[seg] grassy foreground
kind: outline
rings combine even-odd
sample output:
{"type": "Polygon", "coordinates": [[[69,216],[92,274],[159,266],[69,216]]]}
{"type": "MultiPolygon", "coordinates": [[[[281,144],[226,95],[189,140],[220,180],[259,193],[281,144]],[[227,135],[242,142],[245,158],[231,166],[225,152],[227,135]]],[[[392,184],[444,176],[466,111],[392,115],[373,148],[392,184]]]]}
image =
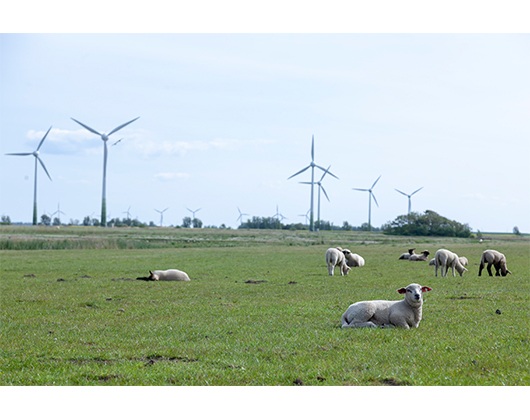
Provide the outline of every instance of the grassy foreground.
{"type": "Polygon", "coordinates": [[[84,230],[18,230],[6,227],[0,234],[4,250],[0,251],[0,385],[433,385],[530,385],[529,357],[530,351],[530,243],[527,237],[495,236],[481,244],[475,239],[401,238],[365,233],[343,232],[332,233],[195,230],[176,229],[110,230],[96,228],[84,230]],[[425,295],[424,318],[418,329],[340,329],[340,316],[351,302],[368,299],[401,299],[395,290],[414,281],[434,289],[425,295]],[[419,251],[446,247],[470,259],[469,271],[462,277],[434,278],[434,267],[396,259],[412,244],[419,251]],[[347,277],[328,277],[324,259],[325,249],[339,244],[365,257],[366,267],[353,269],[347,277]],[[506,253],[512,275],[505,278],[477,276],[480,253],[489,247],[506,253]],[[189,273],[192,282],[147,282],[135,279],[152,269],[179,268],[189,273]]]}

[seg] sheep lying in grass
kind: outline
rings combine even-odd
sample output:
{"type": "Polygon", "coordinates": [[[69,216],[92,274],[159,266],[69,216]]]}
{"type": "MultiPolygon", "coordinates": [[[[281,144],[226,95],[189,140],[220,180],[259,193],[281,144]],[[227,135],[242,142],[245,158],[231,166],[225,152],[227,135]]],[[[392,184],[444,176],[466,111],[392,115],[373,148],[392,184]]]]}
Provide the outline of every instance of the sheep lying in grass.
{"type": "Polygon", "coordinates": [[[409,249],[407,253],[403,253],[398,259],[404,259],[408,260],[409,259],[411,255],[413,255],[415,248],[411,248],[413,249],[409,249]]]}
{"type": "Polygon", "coordinates": [[[353,253],[349,250],[344,248],[343,252],[345,256],[346,262],[346,264],[350,267],[362,267],[365,265],[365,261],[363,257],[355,253],[353,253]]]}
{"type": "Polygon", "coordinates": [[[409,260],[410,261],[427,261],[428,256],[430,253],[429,251],[425,250],[420,254],[416,254],[414,253],[410,255],[409,260]]]}
{"type": "Polygon", "coordinates": [[[342,316],[342,327],[401,327],[406,329],[413,328],[417,328],[422,318],[423,293],[433,290],[430,287],[417,284],[411,284],[406,287],[397,290],[398,293],[405,294],[404,299],[397,301],[377,300],[357,302],[349,306],[342,316]]]}
{"type": "Polygon", "coordinates": [[[508,270],[505,255],[495,250],[487,250],[483,252],[479,268],[478,276],[481,276],[482,271],[487,263],[487,269],[489,276],[493,275],[491,270],[492,264],[495,268],[496,272],[495,276],[505,276],[512,273],[508,270]]]}
{"type": "Polygon", "coordinates": [[[455,270],[456,269],[461,277],[465,271],[468,271],[464,266],[459,258],[457,254],[445,249],[439,249],[435,254],[435,276],[439,275],[438,274],[438,268],[441,268],[441,277],[446,277],[449,268],[453,269],[452,270],[453,277],[456,277],[455,270]]]}
{"type": "Polygon", "coordinates": [[[170,269],[168,270],[161,270],[149,271],[150,274],[148,278],[150,280],[159,281],[157,280],[164,281],[190,281],[188,274],[180,270],[174,269],[170,269]]]}
{"type": "Polygon", "coordinates": [[[329,248],[326,252],[325,256],[328,269],[328,274],[333,277],[335,267],[338,266],[340,270],[342,276],[347,275],[350,270],[350,268],[346,263],[345,255],[341,247],[329,248]]]}

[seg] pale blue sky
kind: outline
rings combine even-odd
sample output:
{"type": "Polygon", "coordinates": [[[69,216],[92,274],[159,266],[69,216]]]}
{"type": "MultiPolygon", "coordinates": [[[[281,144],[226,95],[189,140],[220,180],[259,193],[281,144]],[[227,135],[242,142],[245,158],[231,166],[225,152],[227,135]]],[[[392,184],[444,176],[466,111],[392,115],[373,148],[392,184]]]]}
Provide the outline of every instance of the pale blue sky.
{"type": "Polygon", "coordinates": [[[323,184],[332,202],[321,201],[321,218],[340,226],[345,220],[357,227],[368,220],[368,195],[351,188],[367,188],[382,174],[374,191],[380,207],[372,205],[372,224],[377,227],[407,212],[407,199],[394,189],[409,193],[424,186],[412,199],[412,211],[432,210],[482,231],[512,231],[513,226],[530,233],[529,119],[530,115],[530,37],[526,34],[167,34],[149,35],[1,34],[0,176],[1,188],[0,214],[9,215],[12,221],[31,222],[33,191],[33,157],[8,156],[4,153],[33,151],[48,128],[54,126],[41,149],[41,156],[54,181],[50,182],[39,167],[38,214],[55,212],[60,204],[62,221],[100,215],[103,142],[70,119],[75,118],[95,129],[106,132],[138,116],[142,117],[110,138],[123,141],[109,148],[107,196],[109,217],[125,217],[129,207],[131,216],[158,224],[160,217],[155,209],[169,208],[164,215],[164,225],[179,225],[190,212],[185,208],[202,209],[196,214],[205,224],[237,227],[238,209],[252,216],[274,216],[277,205],[288,223],[303,222],[309,207],[309,187],[297,182],[310,180],[309,171],[292,179],[287,178],[310,163],[311,136],[315,135],[315,161],[341,178],[325,178],[323,184]]]}

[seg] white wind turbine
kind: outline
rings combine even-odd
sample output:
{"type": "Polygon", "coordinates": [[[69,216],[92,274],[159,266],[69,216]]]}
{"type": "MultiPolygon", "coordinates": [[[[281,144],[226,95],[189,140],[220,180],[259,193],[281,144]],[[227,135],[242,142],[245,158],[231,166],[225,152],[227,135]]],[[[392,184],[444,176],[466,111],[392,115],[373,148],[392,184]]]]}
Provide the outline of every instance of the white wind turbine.
{"type": "MultiPolygon", "coordinates": [[[[99,136],[104,144],[103,169],[102,195],[101,218],[101,226],[106,226],[107,222],[106,201],[106,178],[107,160],[108,152],[107,141],[109,140],[109,136],[131,123],[135,121],[141,117],[138,117],[121,125],[115,128],[108,133],[101,133],[90,127],[71,117],[71,119],[89,131],[99,136]]],[[[122,140],[120,138],[115,144],[122,140]]]]}
{"type": "Polygon", "coordinates": [[[242,220],[243,216],[250,216],[248,215],[250,214],[242,213],[239,207],[237,207],[239,213],[239,217],[235,220],[237,221],[241,223],[242,223],[242,220]]]}
{"type": "Polygon", "coordinates": [[[52,180],[42,160],[39,156],[39,151],[43,143],[46,138],[52,127],[50,127],[38,145],[37,149],[35,151],[27,153],[7,153],[6,155],[24,156],[28,156],[33,155],[35,158],[34,181],[34,189],[33,212],[33,219],[32,221],[33,225],[37,225],[37,169],[38,167],[37,162],[39,162],[50,180],[52,180]]]}
{"type": "Polygon", "coordinates": [[[66,215],[65,213],[60,210],[60,203],[58,203],[57,210],[58,211],[56,211],[50,215],[50,218],[53,218],[53,216],[57,215],[57,219],[60,225],[61,223],[61,214],[66,215]]]}
{"type": "Polygon", "coordinates": [[[410,194],[407,194],[397,189],[395,189],[395,190],[403,195],[407,196],[408,198],[408,213],[406,214],[410,214],[411,212],[411,196],[413,195],[422,189],[424,187],[422,187],[410,194]]]}
{"type": "Polygon", "coordinates": [[[195,209],[197,210],[192,210],[188,208],[186,209],[192,213],[192,219],[195,219],[195,215],[199,210],[200,212],[201,208],[195,209]]]}
{"type": "MultiPolygon", "coordinates": [[[[326,173],[326,169],[314,163],[314,134],[312,137],[311,156],[311,160],[310,164],[301,170],[287,178],[290,179],[303,172],[310,168],[311,168],[311,183],[310,181],[311,186],[310,207],[310,217],[309,230],[314,232],[314,210],[313,212],[314,207],[313,202],[314,204],[314,168],[316,167],[320,169],[326,173]]],[[[337,179],[339,178],[328,171],[329,174],[337,179]]]]}
{"type": "Polygon", "coordinates": [[[370,231],[372,229],[371,222],[371,200],[373,196],[373,198],[377,206],[378,206],[378,204],[374,194],[373,193],[373,189],[380,178],[381,178],[381,174],[372,185],[370,189],[351,188],[354,190],[361,191],[365,191],[369,192],[369,204],[368,223],[368,227],[370,231]]]}
{"type": "Polygon", "coordinates": [[[161,211],[156,209],[154,210],[160,214],[160,225],[162,228],[163,224],[163,216],[164,212],[168,210],[170,208],[165,208],[165,209],[161,211]]]}
{"type": "MultiPolygon", "coordinates": [[[[321,197],[320,192],[322,191],[329,203],[330,200],[322,184],[322,181],[324,178],[329,172],[331,165],[325,170],[325,171],[319,181],[315,183],[319,187],[318,191],[317,206],[317,219],[318,229],[320,229],[320,195],[321,197]]],[[[302,184],[311,184],[311,182],[299,182],[302,184]]]]}

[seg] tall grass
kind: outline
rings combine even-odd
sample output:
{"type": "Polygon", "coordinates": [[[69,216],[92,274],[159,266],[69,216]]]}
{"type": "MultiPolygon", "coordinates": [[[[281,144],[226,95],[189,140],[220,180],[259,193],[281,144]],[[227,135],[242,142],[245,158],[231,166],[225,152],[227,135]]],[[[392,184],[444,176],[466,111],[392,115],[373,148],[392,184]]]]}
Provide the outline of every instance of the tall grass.
{"type": "MultiPolygon", "coordinates": [[[[215,233],[182,230],[169,240],[176,241],[178,234],[194,240],[189,247],[168,245],[164,248],[142,249],[119,248],[15,250],[0,251],[0,385],[443,385],[530,385],[528,366],[530,295],[529,243],[495,239],[485,245],[476,241],[414,238],[388,240],[382,236],[320,235],[269,232],[261,238],[258,232],[227,232],[222,239],[215,233]],[[424,318],[418,329],[406,331],[397,329],[340,329],[340,316],[351,302],[366,299],[401,299],[395,290],[412,282],[430,285],[434,290],[425,295],[424,318]],[[420,250],[445,246],[470,259],[469,271],[462,277],[435,278],[433,267],[396,259],[412,242],[420,250]],[[365,257],[366,267],[353,269],[347,277],[328,277],[323,255],[329,244],[345,246],[365,257]],[[504,278],[477,277],[479,255],[486,246],[505,252],[512,275],[504,278]],[[192,282],[146,282],[135,279],[155,268],[179,268],[189,273],[192,282]],[[217,241],[234,242],[215,246],[217,241]]],[[[152,230],[140,234],[152,238],[158,235],[152,230]]],[[[163,232],[164,239],[174,232],[163,232]]]]}

